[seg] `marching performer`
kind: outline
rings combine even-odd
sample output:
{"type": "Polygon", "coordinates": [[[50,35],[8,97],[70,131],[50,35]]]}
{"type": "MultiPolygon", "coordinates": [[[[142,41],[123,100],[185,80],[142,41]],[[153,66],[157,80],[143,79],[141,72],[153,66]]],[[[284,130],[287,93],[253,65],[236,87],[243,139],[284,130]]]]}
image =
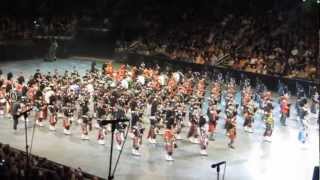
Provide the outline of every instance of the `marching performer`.
{"type": "Polygon", "coordinates": [[[205,79],[200,79],[202,80],[199,80],[197,88],[197,96],[201,98],[205,95],[205,79]]]}
{"type": "Polygon", "coordinates": [[[82,114],[81,119],[82,119],[81,126],[81,139],[84,140],[89,140],[89,138],[88,133],[90,129],[91,131],[91,116],[90,118],[88,114],[89,112],[88,101],[84,101],[81,105],[81,110],[82,114]]]}
{"type": "Polygon", "coordinates": [[[288,96],[286,93],[285,95],[281,97],[280,108],[281,114],[280,121],[283,126],[286,126],[286,120],[289,115],[289,111],[290,107],[288,101],[288,96]]]}
{"type": "Polygon", "coordinates": [[[149,142],[152,144],[156,144],[156,136],[157,118],[156,120],[157,106],[158,106],[156,101],[155,100],[151,100],[151,110],[149,119],[150,121],[150,126],[147,138],[148,138],[149,142]]]}
{"type": "Polygon", "coordinates": [[[201,111],[201,107],[200,109],[199,105],[195,105],[192,110],[191,119],[190,118],[191,124],[187,137],[191,143],[199,144],[198,133],[198,127],[199,119],[201,111]]]}
{"type": "Polygon", "coordinates": [[[98,139],[98,144],[103,145],[105,144],[106,128],[104,127],[99,127],[98,132],[97,141],[98,139]]]}
{"type": "Polygon", "coordinates": [[[140,112],[139,113],[136,109],[136,103],[133,103],[131,106],[131,124],[133,136],[133,143],[132,150],[132,154],[136,156],[140,156],[141,155],[139,151],[140,147],[142,143],[142,139],[144,128],[143,128],[141,123],[140,112]]]}
{"type": "Polygon", "coordinates": [[[215,81],[212,85],[211,95],[211,99],[210,99],[212,104],[216,104],[221,102],[221,87],[220,83],[216,82],[215,81]]]}
{"type": "Polygon", "coordinates": [[[1,87],[0,92],[0,116],[3,116],[5,113],[7,100],[6,102],[5,91],[5,89],[3,85],[0,85],[0,89],[1,87]]]}
{"type": "Polygon", "coordinates": [[[122,147],[124,140],[124,133],[126,128],[126,124],[122,123],[118,123],[115,128],[116,128],[115,134],[116,144],[117,142],[116,147],[119,151],[120,149],[121,151],[122,147]]]}
{"type": "MultiPolygon", "coordinates": [[[[125,130],[127,126],[125,123],[117,123],[115,127],[115,135],[116,143],[116,148],[119,150],[121,150],[123,145],[124,140],[124,136],[125,130]]],[[[123,102],[125,101],[124,98],[119,98],[118,100],[117,111],[115,113],[115,119],[122,119],[126,118],[126,112],[128,110],[123,107],[125,103],[123,102]]]]}
{"type": "Polygon", "coordinates": [[[220,109],[219,111],[216,104],[213,104],[212,107],[208,108],[207,115],[209,119],[209,129],[208,127],[209,138],[212,140],[214,140],[214,135],[219,117],[220,109]]]}
{"type": "Polygon", "coordinates": [[[273,132],[274,121],[272,112],[272,108],[268,108],[268,109],[265,114],[264,119],[266,127],[264,134],[264,140],[268,142],[271,142],[272,141],[271,137],[273,132]]]}
{"type": "Polygon", "coordinates": [[[71,102],[67,102],[65,107],[64,108],[64,115],[63,119],[64,133],[65,135],[69,135],[71,134],[71,130],[70,130],[72,122],[71,119],[73,117],[74,113],[74,108],[72,108],[72,106],[71,102]]]}
{"type": "Polygon", "coordinates": [[[319,102],[319,98],[320,100],[318,92],[316,91],[312,97],[312,100],[310,108],[310,112],[314,114],[318,113],[317,112],[317,107],[320,108],[318,106],[319,102]]]}
{"type": "Polygon", "coordinates": [[[39,97],[35,100],[36,112],[36,124],[41,127],[43,127],[44,126],[43,121],[45,120],[46,116],[46,112],[44,112],[48,109],[47,108],[42,96],[37,96],[39,97]]]}
{"type": "Polygon", "coordinates": [[[14,102],[12,107],[12,111],[11,111],[13,119],[13,128],[14,132],[16,132],[18,127],[18,122],[19,122],[18,120],[21,114],[20,114],[22,111],[23,103],[19,102],[14,102]]]}
{"type": "Polygon", "coordinates": [[[186,113],[184,111],[184,107],[183,103],[179,103],[176,108],[175,115],[175,121],[174,125],[175,133],[176,140],[180,140],[183,138],[181,137],[182,125],[183,121],[186,115],[186,113]]]}
{"type": "Polygon", "coordinates": [[[5,88],[6,103],[7,101],[6,106],[6,114],[9,118],[10,117],[13,103],[15,102],[15,99],[14,94],[15,94],[13,89],[14,85],[13,85],[14,83],[12,79],[13,77],[13,75],[10,71],[7,75],[7,79],[8,80],[4,81],[4,85],[6,89],[5,88]]]}
{"type": "Polygon", "coordinates": [[[116,76],[116,80],[119,81],[121,81],[123,79],[126,74],[126,65],[122,64],[121,64],[116,76]]]}
{"type": "Polygon", "coordinates": [[[272,101],[271,96],[272,98],[272,93],[269,91],[265,91],[264,93],[263,91],[263,96],[260,106],[262,112],[261,119],[263,120],[265,119],[265,115],[268,114],[268,113],[271,107],[272,110],[273,108],[272,101]]]}
{"type": "Polygon", "coordinates": [[[249,133],[253,133],[253,130],[252,125],[254,121],[254,117],[256,110],[256,108],[253,100],[251,98],[247,105],[245,109],[244,116],[245,119],[244,124],[244,130],[249,133]]]}
{"type": "Polygon", "coordinates": [[[102,102],[104,101],[100,100],[97,103],[97,105],[95,109],[97,118],[95,126],[95,128],[100,129],[99,121],[100,121],[104,118],[106,118],[107,112],[107,106],[102,102]]]}
{"type": "Polygon", "coordinates": [[[302,105],[300,112],[301,129],[299,133],[299,141],[303,144],[304,144],[308,141],[309,131],[308,133],[309,129],[309,122],[308,118],[305,117],[308,115],[307,101],[306,100],[302,102],[301,107],[302,105]]]}
{"type": "Polygon", "coordinates": [[[170,123],[166,123],[166,129],[164,131],[164,139],[165,145],[166,155],[165,157],[167,161],[173,161],[174,159],[172,157],[174,150],[174,148],[176,148],[174,132],[173,133],[172,124],[170,123]]]}
{"type": "Polygon", "coordinates": [[[51,96],[49,106],[48,104],[49,116],[49,124],[50,122],[49,129],[50,131],[54,131],[56,130],[55,126],[57,122],[58,116],[58,110],[59,110],[57,105],[56,104],[55,96],[51,96]]]}
{"type": "Polygon", "coordinates": [[[204,156],[207,156],[207,149],[209,141],[208,140],[208,136],[206,128],[206,120],[203,115],[201,115],[199,121],[199,139],[200,147],[201,151],[200,149],[200,154],[204,156]]]}
{"type": "Polygon", "coordinates": [[[103,66],[104,69],[103,70],[105,75],[109,77],[112,77],[113,75],[113,67],[111,62],[107,63],[106,62],[103,66]]]}
{"type": "Polygon", "coordinates": [[[229,103],[228,108],[226,114],[227,117],[226,122],[226,126],[227,134],[230,140],[229,145],[228,143],[229,148],[230,148],[234,149],[235,147],[233,146],[235,138],[236,138],[236,122],[237,110],[236,105],[230,102],[230,105],[229,103]]]}

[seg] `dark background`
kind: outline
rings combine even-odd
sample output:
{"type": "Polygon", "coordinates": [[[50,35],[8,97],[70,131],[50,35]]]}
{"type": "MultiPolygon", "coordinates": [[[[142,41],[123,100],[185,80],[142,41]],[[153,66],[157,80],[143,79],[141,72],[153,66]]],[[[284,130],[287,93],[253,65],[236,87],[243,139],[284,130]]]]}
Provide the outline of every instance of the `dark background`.
{"type": "MultiPolygon", "coordinates": [[[[180,12],[191,11],[199,15],[208,15],[214,13],[212,10],[221,9],[226,12],[251,13],[262,13],[267,10],[272,9],[276,9],[280,11],[286,9],[290,9],[301,4],[302,0],[137,0],[63,0],[1,0],[0,13],[5,15],[26,16],[51,15],[58,15],[75,14],[79,15],[84,14],[89,14],[101,16],[112,16],[133,15],[137,15],[141,12],[149,9],[153,13],[165,12],[171,15],[179,14],[180,12]],[[155,6],[158,11],[153,11],[155,6]]],[[[308,1],[302,4],[316,4],[316,0],[306,0],[308,1]]]]}

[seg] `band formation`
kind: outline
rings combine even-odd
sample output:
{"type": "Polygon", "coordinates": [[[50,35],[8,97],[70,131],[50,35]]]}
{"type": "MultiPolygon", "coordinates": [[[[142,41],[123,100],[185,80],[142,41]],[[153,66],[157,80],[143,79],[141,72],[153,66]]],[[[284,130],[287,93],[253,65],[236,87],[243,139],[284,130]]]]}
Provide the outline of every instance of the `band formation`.
{"type": "MultiPolygon", "coordinates": [[[[109,125],[101,125],[101,120],[113,120],[126,118],[130,119],[130,125],[123,123],[117,123],[115,137],[117,149],[121,150],[126,130],[129,130],[129,136],[132,140],[132,155],[140,156],[142,140],[145,135],[149,143],[156,144],[157,136],[162,135],[164,143],[165,157],[166,161],[172,161],[174,151],[179,141],[185,136],[191,143],[199,144],[199,155],[207,156],[208,142],[214,143],[216,131],[223,131],[229,140],[228,147],[233,149],[237,134],[237,130],[241,129],[248,133],[254,133],[253,122],[259,119],[265,123],[265,131],[261,136],[267,143],[271,141],[275,121],[279,120],[284,127],[290,114],[290,107],[289,96],[286,88],[281,88],[279,100],[272,97],[272,93],[262,84],[252,85],[249,80],[244,80],[238,83],[231,77],[226,78],[219,74],[209,78],[207,73],[201,73],[189,71],[175,71],[157,66],[146,67],[143,63],[136,67],[130,67],[122,64],[119,69],[115,69],[111,63],[105,63],[101,71],[95,68],[89,69],[83,77],[75,69],[60,75],[57,70],[53,72],[42,73],[39,69],[28,80],[23,76],[15,76],[9,72],[5,78],[1,72],[0,85],[0,115],[9,117],[13,119],[13,129],[17,130],[19,119],[27,121],[34,120],[38,127],[48,126],[50,131],[55,132],[58,121],[62,121],[64,134],[69,135],[74,131],[81,131],[81,140],[89,140],[88,133],[96,133],[96,141],[103,146],[106,142],[105,138],[110,129],[109,125]],[[277,120],[273,115],[279,109],[274,109],[274,103],[279,103],[281,116],[277,120]],[[244,118],[244,124],[236,123],[239,117],[244,118]],[[240,91],[240,101],[236,102],[236,93],[240,91]],[[219,128],[218,123],[223,124],[224,129],[219,128]]],[[[295,105],[300,128],[299,139],[303,143],[307,142],[309,123],[306,117],[308,112],[317,113],[319,96],[315,89],[309,104],[303,90],[299,88],[295,105]]]]}

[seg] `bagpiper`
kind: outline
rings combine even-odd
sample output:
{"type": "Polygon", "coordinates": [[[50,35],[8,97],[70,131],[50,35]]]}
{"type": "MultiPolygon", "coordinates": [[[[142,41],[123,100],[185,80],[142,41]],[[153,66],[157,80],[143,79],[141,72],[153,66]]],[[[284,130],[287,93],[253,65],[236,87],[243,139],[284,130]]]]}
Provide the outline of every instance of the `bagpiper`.
{"type": "Polygon", "coordinates": [[[207,156],[207,150],[209,142],[208,140],[208,136],[206,128],[206,120],[202,114],[199,119],[199,138],[200,150],[200,154],[204,156],[207,156]]]}
{"type": "Polygon", "coordinates": [[[200,115],[201,114],[201,110],[200,106],[195,104],[191,109],[190,113],[191,113],[189,117],[190,117],[190,122],[191,124],[187,137],[191,143],[199,144],[198,128],[200,115]]]}
{"type": "Polygon", "coordinates": [[[166,129],[164,131],[164,135],[165,149],[166,153],[165,158],[167,161],[173,161],[174,159],[172,158],[174,150],[174,148],[176,148],[177,147],[175,141],[175,136],[173,131],[172,124],[170,123],[166,123],[166,129]]]}
{"type": "Polygon", "coordinates": [[[228,144],[228,147],[234,149],[235,147],[233,146],[235,138],[236,138],[236,124],[237,108],[235,104],[231,102],[229,102],[228,109],[226,111],[226,125],[225,125],[227,132],[227,136],[229,137],[230,141],[228,144]]]}
{"type": "Polygon", "coordinates": [[[305,98],[305,100],[301,102],[301,107],[302,105],[300,112],[301,110],[300,115],[301,113],[300,117],[301,129],[299,133],[299,141],[303,144],[304,144],[308,141],[309,131],[309,122],[308,118],[305,117],[308,115],[307,101],[305,98]]]}
{"type": "Polygon", "coordinates": [[[144,129],[142,126],[141,121],[141,114],[143,114],[136,110],[136,103],[133,104],[135,105],[131,105],[131,124],[133,136],[132,153],[132,154],[136,156],[140,156],[141,155],[139,151],[140,149],[141,143],[142,145],[142,140],[144,129]]]}
{"type": "Polygon", "coordinates": [[[150,121],[150,126],[147,138],[148,138],[148,139],[151,144],[155,144],[156,142],[156,133],[157,121],[156,117],[157,109],[158,104],[157,103],[155,100],[151,100],[150,105],[151,103],[150,112],[151,110],[149,119],[150,121]]]}
{"type": "Polygon", "coordinates": [[[2,83],[0,83],[0,89],[1,87],[0,92],[0,116],[4,115],[5,114],[6,106],[7,100],[6,102],[5,91],[5,86],[2,85],[2,83]]]}
{"type": "Polygon", "coordinates": [[[74,108],[72,106],[71,102],[67,102],[65,107],[64,108],[64,114],[63,121],[64,133],[65,135],[69,135],[71,134],[71,130],[70,130],[72,122],[71,119],[73,117],[74,113],[74,108]]]}
{"type": "Polygon", "coordinates": [[[245,118],[244,125],[244,130],[249,133],[253,133],[253,129],[252,125],[254,121],[254,117],[256,110],[256,108],[253,100],[251,98],[250,101],[248,103],[246,109],[245,107],[244,118],[245,118]]]}
{"type": "Polygon", "coordinates": [[[98,131],[98,137],[97,135],[98,144],[103,145],[105,144],[106,128],[102,126],[99,126],[98,131]]]}
{"type": "Polygon", "coordinates": [[[36,110],[36,125],[39,125],[37,126],[43,127],[44,126],[43,122],[46,118],[46,113],[47,107],[43,99],[43,97],[44,96],[40,95],[36,98],[35,102],[36,110]]]}
{"type": "Polygon", "coordinates": [[[116,123],[115,131],[116,129],[115,133],[116,145],[117,150],[121,150],[123,145],[124,140],[124,136],[125,130],[127,126],[126,124],[122,123],[118,123],[117,125],[116,123]]]}
{"type": "Polygon", "coordinates": [[[318,107],[320,96],[319,98],[319,93],[317,91],[313,94],[312,99],[312,100],[310,108],[310,112],[314,114],[318,113],[317,112],[317,105],[318,107]]]}
{"type": "MultiPolygon", "coordinates": [[[[119,150],[121,150],[123,145],[124,140],[124,136],[125,130],[127,126],[125,123],[117,123],[115,127],[115,135],[116,143],[116,148],[119,150]]],[[[121,99],[118,99],[118,103],[117,108],[115,115],[115,119],[122,119],[126,118],[126,109],[123,107],[124,105],[123,99],[119,98],[121,99]]]]}
{"type": "Polygon", "coordinates": [[[88,101],[85,100],[81,105],[81,110],[82,114],[81,119],[82,119],[81,126],[81,139],[84,140],[89,140],[88,132],[89,134],[89,132],[92,128],[92,120],[90,116],[88,114],[89,112],[88,101]]]}
{"type": "Polygon", "coordinates": [[[55,96],[51,96],[50,98],[50,102],[48,106],[49,114],[49,129],[50,131],[54,131],[57,129],[55,128],[58,118],[58,113],[59,109],[57,105],[56,106],[56,101],[55,96]]]}
{"type": "Polygon", "coordinates": [[[183,121],[186,115],[186,113],[184,111],[184,107],[183,103],[178,103],[177,108],[176,106],[175,116],[175,120],[174,127],[176,140],[181,140],[182,138],[180,134],[181,134],[183,121]]]}
{"type": "Polygon", "coordinates": [[[209,137],[211,140],[214,140],[214,135],[219,117],[220,110],[218,109],[216,104],[213,104],[209,109],[208,107],[207,114],[209,121],[208,125],[209,125],[208,129],[209,137]]]}
{"type": "Polygon", "coordinates": [[[274,127],[274,121],[272,111],[273,108],[272,107],[268,107],[266,110],[264,118],[266,128],[264,134],[264,140],[268,142],[271,142],[272,140],[273,127],[274,127]]]}

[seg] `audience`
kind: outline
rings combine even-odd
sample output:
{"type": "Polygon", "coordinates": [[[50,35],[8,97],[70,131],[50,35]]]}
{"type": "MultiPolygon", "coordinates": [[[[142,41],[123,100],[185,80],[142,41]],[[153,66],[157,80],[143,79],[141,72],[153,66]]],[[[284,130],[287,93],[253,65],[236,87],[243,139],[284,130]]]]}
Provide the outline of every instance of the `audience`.
{"type": "MultiPolygon", "coordinates": [[[[57,164],[44,158],[37,157],[35,156],[31,156],[29,162],[30,163],[29,167],[29,173],[30,179],[35,180],[98,180],[99,178],[87,174],[82,172],[81,168],[75,169],[57,164]]],[[[24,152],[14,149],[13,149],[8,145],[4,145],[0,143],[0,179],[5,179],[16,180],[25,179],[26,156],[24,152]]]]}
{"type": "MultiPolygon", "coordinates": [[[[316,54],[317,50],[316,25],[313,18],[298,16],[293,16],[302,12],[295,10],[287,10],[280,13],[272,10],[266,12],[254,14],[239,12],[232,13],[219,10],[212,15],[205,16],[195,15],[193,8],[189,9],[184,9],[183,13],[171,14],[177,10],[169,10],[164,13],[146,13],[161,9],[159,3],[147,8],[147,12],[141,11],[138,18],[139,25],[127,25],[130,26],[139,27],[140,36],[129,40],[116,41],[119,49],[129,49],[135,52],[147,55],[153,55],[158,54],[165,55],[172,60],[185,61],[200,64],[206,64],[216,66],[220,66],[253,73],[291,78],[296,78],[312,80],[316,79],[316,54]]],[[[55,16],[53,17],[26,18],[8,17],[0,17],[0,42],[21,39],[29,39],[33,37],[50,36],[74,36],[77,26],[90,27],[109,27],[110,22],[109,18],[94,18],[90,16],[55,16]]],[[[120,19],[118,22],[127,22],[120,19]]],[[[129,31],[135,33],[133,29],[129,31]]]]}
{"type": "Polygon", "coordinates": [[[164,25],[159,17],[148,17],[144,19],[145,25],[148,30],[143,36],[132,42],[127,43],[131,49],[136,49],[136,52],[148,55],[163,54],[174,60],[181,60],[201,64],[218,65],[239,70],[255,73],[292,78],[312,79],[316,79],[316,52],[317,42],[314,36],[316,34],[315,27],[311,19],[306,18],[302,21],[291,17],[289,13],[279,13],[269,12],[269,13],[257,16],[238,16],[231,14],[220,17],[217,16],[213,19],[198,19],[185,15],[176,23],[164,25]]]}
{"type": "Polygon", "coordinates": [[[10,17],[1,17],[0,15],[0,41],[2,40],[6,40],[10,39],[11,40],[22,39],[26,39],[31,37],[32,29],[32,21],[30,21],[26,19],[22,19],[10,17]]]}
{"type": "Polygon", "coordinates": [[[45,18],[41,17],[36,20],[33,22],[34,24],[36,34],[42,35],[61,36],[72,36],[75,31],[77,23],[77,18],[72,16],[60,16],[62,17],[57,17],[45,18]]]}
{"type": "Polygon", "coordinates": [[[77,18],[72,16],[68,16],[54,17],[49,18],[41,17],[33,19],[29,18],[5,17],[0,17],[0,41],[17,40],[25,39],[29,39],[35,36],[70,36],[74,34],[77,23],[77,18]]]}

